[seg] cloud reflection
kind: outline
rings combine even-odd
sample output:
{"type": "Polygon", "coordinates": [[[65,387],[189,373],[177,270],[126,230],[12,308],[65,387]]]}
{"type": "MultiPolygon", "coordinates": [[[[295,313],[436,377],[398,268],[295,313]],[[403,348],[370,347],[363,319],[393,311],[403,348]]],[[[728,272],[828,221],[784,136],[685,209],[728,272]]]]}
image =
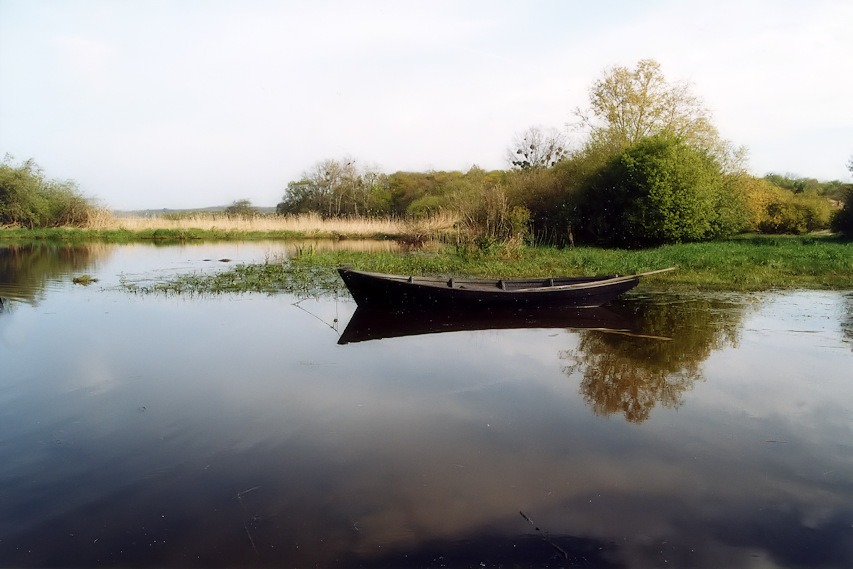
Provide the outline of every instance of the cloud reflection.
{"type": "MultiPolygon", "coordinates": [[[[9,331],[32,325],[26,341],[2,354],[9,376],[0,378],[0,455],[13,458],[0,464],[0,564],[16,566],[94,565],[189,566],[457,567],[514,563],[520,566],[661,567],[850,566],[853,558],[844,533],[853,521],[849,420],[853,389],[845,375],[851,355],[822,334],[797,335],[799,354],[779,349],[791,340],[783,320],[771,330],[756,327],[756,314],[739,302],[709,299],[659,298],[616,306],[634,320],[633,336],[564,328],[449,332],[343,345],[325,322],[347,321],[356,307],[331,300],[308,301],[298,310],[287,296],[248,295],[188,300],[86,292],[70,287],[56,293],[49,318],[24,305],[3,317],[9,331]],[[819,388],[801,370],[805,353],[810,371],[822,375],[819,388]],[[742,375],[773,358],[772,373],[742,375]],[[98,312],[97,326],[77,326],[98,312]]],[[[764,320],[778,318],[771,302],[756,308],[764,320]]],[[[800,314],[810,301],[789,310],[800,314]]]]}

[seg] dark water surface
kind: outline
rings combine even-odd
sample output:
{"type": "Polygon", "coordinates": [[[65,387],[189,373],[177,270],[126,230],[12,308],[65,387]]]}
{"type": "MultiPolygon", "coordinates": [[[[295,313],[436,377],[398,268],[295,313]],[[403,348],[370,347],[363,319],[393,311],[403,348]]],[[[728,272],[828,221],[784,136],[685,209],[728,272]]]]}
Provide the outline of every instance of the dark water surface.
{"type": "Polygon", "coordinates": [[[402,329],[385,315],[357,313],[349,297],[312,299],[256,294],[196,298],[133,295],[118,288],[119,280],[144,281],[188,271],[209,271],[286,252],[279,243],[229,243],[166,246],[0,247],[0,428],[0,566],[541,567],[853,567],[853,294],[849,292],[796,292],[754,295],[631,295],[598,314],[526,314],[519,317],[535,328],[480,329],[439,314],[431,319],[406,314],[402,329]],[[86,288],[70,281],[85,272],[100,280],[86,288]]]}

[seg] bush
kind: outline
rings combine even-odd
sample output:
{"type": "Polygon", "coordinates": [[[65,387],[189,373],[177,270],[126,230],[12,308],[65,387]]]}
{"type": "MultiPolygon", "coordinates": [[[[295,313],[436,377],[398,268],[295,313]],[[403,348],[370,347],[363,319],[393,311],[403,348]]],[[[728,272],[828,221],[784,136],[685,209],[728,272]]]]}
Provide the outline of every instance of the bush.
{"type": "Polygon", "coordinates": [[[710,155],[687,144],[674,136],[660,135],[643,139],[613,157],[590,179],[584,188],[578,204],[575,224],[584,240],[609,245],[635,247],[694,241],[732,234],[743,227],[743,218],[738,212],[746,208],[735,184],[725,184],[719,165],[710,155]]]}
{"type": "Polygon", "coordinates": [[[81,226],[86,224],[95,212],[94,206],[79,193],[76,183],[69,181],[46,180],[42,171],[32,159],[16,167],[10,164],[11,157],[7,156],[0,168],[0,225],[18,225],[30,228],[39,227],[81,226]]]}
{"type": "Polygon", "coordinates": [[[797,235],[829,228],[831,223],[832,211],[829,201],[825,198],[816,195],[796,194],[782,188],[774,188],[770,198],[765,206],[758,224],[758,230],[763,233],[780,234],[793,234],[797,235]]]}

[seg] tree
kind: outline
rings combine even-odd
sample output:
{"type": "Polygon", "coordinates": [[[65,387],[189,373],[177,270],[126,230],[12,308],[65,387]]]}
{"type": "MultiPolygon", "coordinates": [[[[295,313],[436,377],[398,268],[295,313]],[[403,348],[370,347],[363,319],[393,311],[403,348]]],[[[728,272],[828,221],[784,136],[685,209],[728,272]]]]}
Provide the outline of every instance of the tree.
{"type": "Polygon", "coordinates": [[[544,132],[541,128],[533,126],[525,131],[516,135],[507,151],[507,161],[514,168],[525,170],[530,169],[547,168],[553,166],[566,158],[567,154],[565,139],[561,133],[554,128],[544,132]]]}
{"type": "Polygon", "coordinates": [[[736,148],[728,141],[722,139],[712,121],[712,115],[700,98],[693,94],[687,82],[668,83],[657,62],[651,59],[639,60],[634,70],[619,66],[608,69],[589,89],[589,105],[587,109],[575,108],[580,127],[589,131],[589,146],[596,148],[608,148],[616,152],[647,137],[665,133],[677,136],[686,143],[712,153],[726,172],[741,169],[745,158],[745,148],[736,148]]]}
{"type": "Polygon", "coordinates": [[[591,177],[580,200],[575,225],[587,240],[611,245],[635,247],[700,240],[733,233],[741,229],[747,219],[739,220],[733,212],[747,212],[745,198],[725,183],[718,162],[708,153],[698,149],[671,135],[660,135],[642,139],[611,159],[597,174],[591,177]]]}
{"type": "Polygon", "coordinates": [[[225,212],[229,215],[244,217],[253,217],[258,213],[257,209],[253,207],[250,200],[246,199],[241,199],[233,202],[226,208],[225,212]]]}
{"type": "Polygon", "coordinates": [[[387,177],[370,167],[360,167],[353,158],[345,158],[341,160],[328,159],[318,163],[310,170],[304,173],[301,180],[289,183],[283,199],[277,206],[278,214],[315,212],[325,217],[332,217],[344,215],[371,215],[385,212],[388,206],[387,177]]]}

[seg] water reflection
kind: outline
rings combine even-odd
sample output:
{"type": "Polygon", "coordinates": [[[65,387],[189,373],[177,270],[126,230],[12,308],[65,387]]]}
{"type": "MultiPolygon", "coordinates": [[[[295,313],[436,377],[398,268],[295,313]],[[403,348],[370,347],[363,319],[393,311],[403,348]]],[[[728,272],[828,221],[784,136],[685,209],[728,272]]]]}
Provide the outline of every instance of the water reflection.
{"type": "Polygon", "coordinates": [[[49,282],[67,279],[70,274],[76,272],[82,273],[92,270],[96,264],[109,256],[113,246],[105,244],[90,243],[79,245],[56,243],[40,243],[36,244],[12,244],[0,245],[0,292],[5,297],[35,305],[44,295],[49,282]]]}
{"type": "Polygon", "coordinates": [[[850,532],[853,521],[853,383],[849,382],[853,357],[838,325],[849,312],[850,297],[835,292],[771,294],[754,303],[745,297],[632,297],[607,309],[629,323],[609,332],[581,326],[512,328],[421,334],[337,345],[338,334],[328,323],[358,321],[355,304],[330,298],[299,300],[291,295],[250,294],[197,298],[129,295],[102,285],[120,274],[201,267],[203,259],[263,257],[266,246],[223,245],[187,248],[119,247],[93,270],[99,285],[49,287],[38,307],[21,302],[0,317],[0,566],[363,567],[556,567],[853,567],[850,532]],[[655,407],[641,423],[627,421],[623,405],[604,417],[593,412],[596,403],[578,392],[588,375],[606,387],[588,388],[604,401],[640,397],[627,408],[655,407]],[[692,391],[669,396],[643,383],[690,377],[692,391]],[[627,388],[620,382],[629,364],[647,370],[627,388]],[[658,399],[683,402],[676,412],[658,399]]]}
{"type": "MultiPolygon", "coordinates": [[[[392,241],[364,240],[327,240],[296,241],[252,241],[227,244],[197,240],[180,242],[152,240],[132,244],[42,242],[19,244],[0,244],[0,297],[35,305],[44,299],[49,289],[107,265],[116,251],[122,251],[122,256],[153,259],[159,264],[135,266],[129,273],[123,273],[123,277],[133,282],[168,278],[177,274],[218,271],[228,267],[225,263],[258,263],[281,260],[298,254],[312,251],[345,250],[375,252],[392,252],[400,249],[400,245],[392,241]],[[228,256],[216,255],[214,251],[231,250],[228,256]],[[136,273],[134,269],[141,269],[143,273],[136,273]]],[[[115,283],[115,274],[102,279],[103,287],[115,283]]]]}
{"type": "Polygon", "coordinates": [[[694,297],[657,295],[653,296],[630,295],[605,307],[595,308],[534,309],[498,308],[487,310],[386,310],[357,308],[337,343],[342,344],[448,332],[523,329],[558,329],[578,331],[580,338],[575,348],[559,351],[559,357],[566,362],[563,371],[571,377],[580,376],[580,394],[596,413],[602,415],[621,414],[628,422],[641,423],[648,419],[655,406],[677,409],[683,401],[683,395],[702,379],[702,364],[713,351],[736,345],[742,320],[750,304],[710,296],[694,297]]]}
{"type": "Polygon", "coordinates": [[[629,333],[634,324],[631,318],[603,307],[596,308],[552,307],[545,309],[509,307],[495,307],[486,309],[412,310],[374,309],[358,307],[349,322],[337,343],[342,344],[419,335],[465,331],[528,329],[604,329],[629,333]]]}
{"type": "Polygon", "coordinates": [[[637,333],[628,335],[581,330],[578,348],[562,352],[560,357],[567,361],[564,371],[570,376],[581,374],[580,392],[596,413],[603,415],[620,414],[629,422],[640,423],[646,420],[656,405],[674,409],[679,407],[684,393],[702,378],[701,365],[714,350],[736,345],[740,326],[748,304],[731,302],[707,296],[690,298],[658,296],[653,298],[637,298],[617,302],[618,309],[629,314],[636,324],[637,333]]]}
{"type": "Polygon", "coordinates": [[[853,351],[853,292],[844,296],[844,312],[841,319],[841,327],[843,335],[846,341],[850,343],[851,351],[853,351]]]}

